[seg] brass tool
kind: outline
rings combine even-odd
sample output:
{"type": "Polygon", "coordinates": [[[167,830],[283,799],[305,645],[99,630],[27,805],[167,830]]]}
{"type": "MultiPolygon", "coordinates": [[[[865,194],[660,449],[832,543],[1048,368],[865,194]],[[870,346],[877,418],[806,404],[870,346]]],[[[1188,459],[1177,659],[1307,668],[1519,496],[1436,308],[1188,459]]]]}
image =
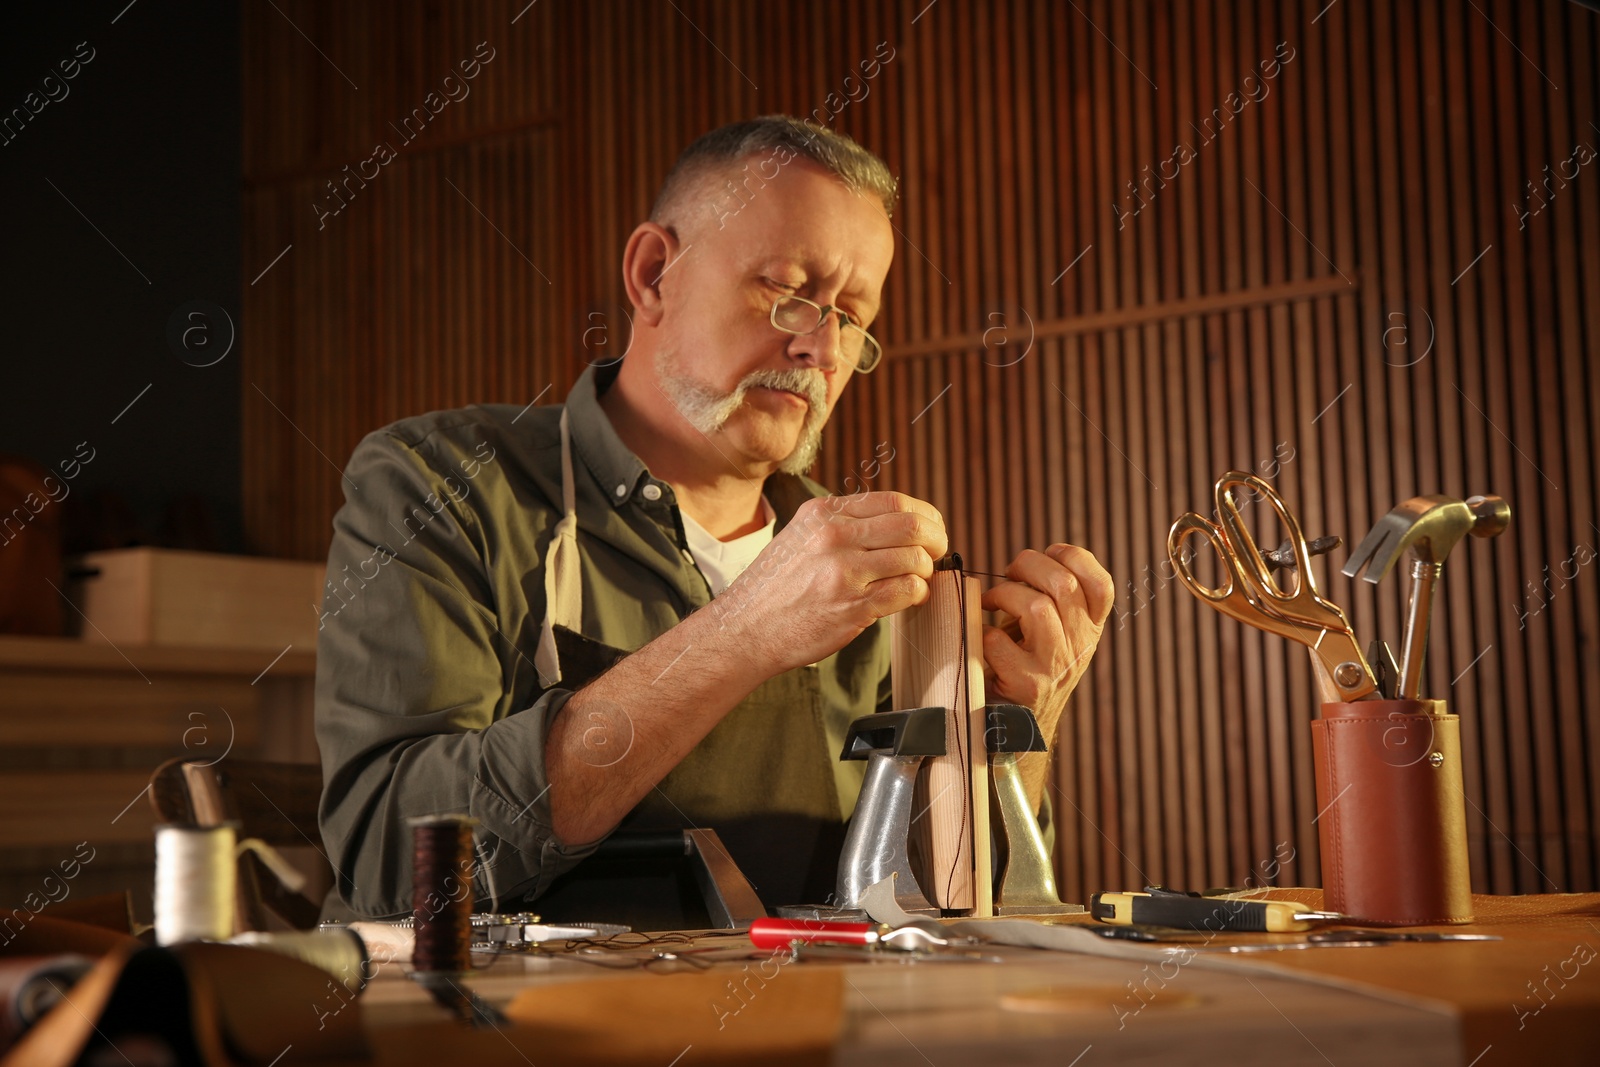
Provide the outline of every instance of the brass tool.
{"type": "Polygon", "coordinates": [[[985,744],[989,754],[989,781],[992,806],[999,817],[994,850],[1004,866],[994,893],[994,914],[998,916],[1080,914],[1084,909],[1079,905],[1062,903],[1057,893],[1050,856],[1022,779],[1020,761],[1026,753],[1049,751],[1030,709],[1014,704],[989,704],[984,709],[986,717],[985,744]]]}
{"type": "Polygon", "coordinates": [[[1299,523],[1276,492],[1264,480],[1244,472],[1230,470],[1214,485],[1217,523],[1190,511],[1179,517],[1170,530],[1167,548],[1178,578],[1190,592],[1220,612],[1256,628],[1288,638],[1310,648],[1321,703],[1349,702],[1374,694],[1377,687],[1345,612],[1319,594],[1310,565],[1312,557],[1299,523]],[[1251,490],[1267,502],[1288,533],[1295,567],[1281,569],[1294,581],[1290,590],[1280,588],[1264,553],[1256,546],[1239,511],[1240,490],[1251,490]],[[1224,580],[1219,587],[1206,586],[1195,577],[1184,544],[1193,535],[1202,538],[1217,551],[1224,580]]]}
{"type": "Polygon", "coordinates": [[[1495,537],[1509,527],[1511,508],[1503,498],[1491,495],[1473,496],[1464,501],[1441,495],[1413,497],[1386,513],[1353,551],[1342,572],[1351,579],[1361,575],[1372,585],[1381,581],[1408,548],[1413,552],[1412,588],[1401,658],[1400,680],[1395,695],[1401,699],[1420,699],[1422,667],[1430,624],[1434,587],[1441,575],[1444,559],[1465,535],[1483,538],[1495,537]]]}

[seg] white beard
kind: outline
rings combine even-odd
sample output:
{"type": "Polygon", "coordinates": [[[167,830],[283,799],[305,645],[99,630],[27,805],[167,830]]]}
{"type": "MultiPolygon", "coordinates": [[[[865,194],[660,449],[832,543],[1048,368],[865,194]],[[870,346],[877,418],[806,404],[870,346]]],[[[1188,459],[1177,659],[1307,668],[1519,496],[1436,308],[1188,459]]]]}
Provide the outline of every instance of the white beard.
{"type": "Polygon", "coordinates": [[[778,470],[798,476],[811,468],[820,450],[822,431],[829,415],[826,380],[820,371],[797,368],[782,370],[759,370],[746,375],[730,393],[723,393],[697,379],[678,372],[675,356],[666,351],[659,351],[654,358],[661,389],[684,419],[708,437],[720,431],[743,404],[750,388],[763,387],[784,390],[797,394],[808,402],[808,410],[796,446],[778,465],[778,470]]]}

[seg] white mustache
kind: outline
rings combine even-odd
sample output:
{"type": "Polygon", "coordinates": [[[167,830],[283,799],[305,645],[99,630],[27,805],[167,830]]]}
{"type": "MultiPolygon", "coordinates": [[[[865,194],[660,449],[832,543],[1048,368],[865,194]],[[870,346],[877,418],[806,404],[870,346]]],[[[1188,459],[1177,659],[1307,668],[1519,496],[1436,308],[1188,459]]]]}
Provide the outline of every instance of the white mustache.
{"type": "Polygon", "coordinates": [[[781,370],[758,370],[744,377],[736,387],[735,396],[742,401],[744,394],[751,388],[760,387],[791,392],[806,399],[811,408],[824,416],[828,411],[826,380],[820,371],[792,368],[781,370]]]}
{"type": "Polygon", "coordinates": [[[791,453],[779,466],[779,470],[791,474],[802,474],[812,466],[820,447],[822,430],[830,413],[827,379],[820,370],[800,368],[772,369],[754,371],[742,378],[731,392],[725,394],[679,371],[670,352],[662,349],[655,357],[660,386],[668,399],[686,421],[707,436],[718,433],[743,405],[750,389],[760,387],[790,392],[806,399],[808,406],[799,440],[791,453]]]}

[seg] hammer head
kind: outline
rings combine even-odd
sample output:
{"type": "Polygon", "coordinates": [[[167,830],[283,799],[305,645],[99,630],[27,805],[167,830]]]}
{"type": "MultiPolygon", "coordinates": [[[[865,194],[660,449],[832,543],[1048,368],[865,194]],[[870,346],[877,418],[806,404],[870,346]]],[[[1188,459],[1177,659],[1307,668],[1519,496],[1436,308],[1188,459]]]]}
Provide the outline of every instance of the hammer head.
{"type": "Polygon", "coordinates": [[[1397,506],[1381,519],[1354,550],[1342,571],[1348,577],[1357,577],[1365,567],[1365,580],[1374,584],[1382,580],[1407,549],[1413,551],[1418,559],[1427,563],[1442,563],[1461,538],[1470,533],[1482,537],[1492,537],[1503,531],[1510,522],[1510,506],[1498,496],[1476,496],[1465,502],[1441,494],[1412,498],[1397,506]]]}
{"type": "Polygon", "coordinates": [[[1487,538],[1494,537],[1501,533],[1508,527],[1511,520],[1511,510],[1509,504],[1503,498],[1493,495],[1477,495],[1468,498],[1465,502],[1475,517],[1474,527],[1470,532],[1474,537],[1487,538]]]}

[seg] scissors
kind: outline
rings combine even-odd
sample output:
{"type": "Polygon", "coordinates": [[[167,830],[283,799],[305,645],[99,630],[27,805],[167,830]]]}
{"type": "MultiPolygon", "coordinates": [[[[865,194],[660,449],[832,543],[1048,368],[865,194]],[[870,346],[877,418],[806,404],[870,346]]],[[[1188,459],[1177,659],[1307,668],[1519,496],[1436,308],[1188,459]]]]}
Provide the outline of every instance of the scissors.
{"type": "Polygon", "coordinates": [[[1240,471],[1229,471],[1215,484],[1216,523],[1190,511],[1179,517],[1169,532],[1168,552],[1179,580],[1191,593],[1222,613],[1259,629],[1308,646],[1322,703],[1355,701],[1375,693],[1378,687],[1343,611],[1318,593],[1310,566],[1311,554],[1299,523],[1276,492],[1259,477],[1240,471]],[[1286,592],[1278,586],[1267,561],[1249,533],[1239,509],[1238,494],[1245,489],[1253,491],[1271,507],[1287,531],[1294,555],[1293,588],[1286,592]],[[1184,545],[1192,536],[1202,537],[1217,551],[1225,581],[1221,587],[1208,587],[1194,576],[1184,545]]]}

